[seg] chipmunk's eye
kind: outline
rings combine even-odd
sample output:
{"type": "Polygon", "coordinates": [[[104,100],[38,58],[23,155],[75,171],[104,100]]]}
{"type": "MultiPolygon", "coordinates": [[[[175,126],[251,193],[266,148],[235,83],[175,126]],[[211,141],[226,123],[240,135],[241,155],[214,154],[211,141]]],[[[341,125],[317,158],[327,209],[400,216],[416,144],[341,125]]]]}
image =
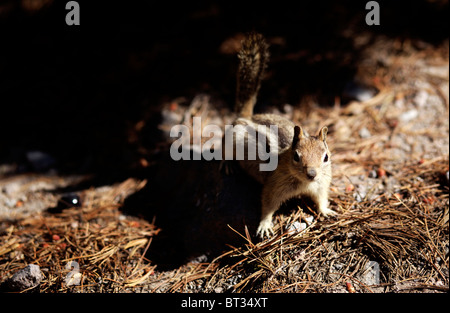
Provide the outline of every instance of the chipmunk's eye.
{"type": "Polygon", "coordinates": [[[294,160],[295,162],[299,162],[300,161],[300,157],[298,152],[296,151],[295,150],[294,156],[294,160]]]}
{"type": "Polygon", "coordinates": [[[328,162],[329,156],[328,158],[328,154],[325,154],[323,161],[324,163],[327,162],[328,162]]]}

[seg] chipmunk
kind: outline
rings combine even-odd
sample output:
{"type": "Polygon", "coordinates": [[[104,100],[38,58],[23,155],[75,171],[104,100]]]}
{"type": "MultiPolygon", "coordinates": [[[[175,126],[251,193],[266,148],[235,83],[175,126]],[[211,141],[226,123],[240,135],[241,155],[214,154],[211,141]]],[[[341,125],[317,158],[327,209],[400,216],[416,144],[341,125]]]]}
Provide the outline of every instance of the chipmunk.
{"type": "MultiPolygon", "coordinates": [[[[328,128],[325,126],[321,128],[317,136],[311,136],[299,126],[284,117],[274,114],[261,114],[253,115],[253,111],[262,80],[269,58],[268,44],[262,35],[257,33],[249,33],[245,38],[238,54],[239,62],[237,77],[237,86],[235,110],[239,114],[233,125],[242,125],[251,127],[256,130],[258,125],[263,125],[267,128],[271,125],[276,125],[278,129],[278,167],[273,171],[260,171],[258,165],[264,161],[246,159],[239,161],[240,166],[251,176],[263,185],[261,200],[262,200],[262,214],[257,233],[261,238],[273,234],[272,216],[286,200],[304,195],[309,196],[317,206],[319,212],[325,216],[337,214],[328,208],[328,192],[332,177],[331,156],[326,140],[328,128]]],[[[248,145],[247,138],[243,145],[248,145]]],[[[274,140],[267,136],[268,141],[274,140]]]]}

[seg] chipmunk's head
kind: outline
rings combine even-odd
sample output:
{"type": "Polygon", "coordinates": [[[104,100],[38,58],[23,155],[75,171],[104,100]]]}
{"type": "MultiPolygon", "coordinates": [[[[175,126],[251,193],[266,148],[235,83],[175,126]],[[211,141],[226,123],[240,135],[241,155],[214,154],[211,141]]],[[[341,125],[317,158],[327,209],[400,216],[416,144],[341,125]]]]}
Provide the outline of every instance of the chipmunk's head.
{"type": "Polygon", "coordinates": [[[300,126],[295,126],[294,131],[294,135],[292,145],[292,160],[295,175],[302,179],[311,181],[320,180],[323,175],[331,175],[329,169],[331,170],[331,162],[330,153],[326,141],[326,139],[328,128],[325,126],[320,129],[318,136],[310,136],[306,133],[303,130],[300,126]]]}

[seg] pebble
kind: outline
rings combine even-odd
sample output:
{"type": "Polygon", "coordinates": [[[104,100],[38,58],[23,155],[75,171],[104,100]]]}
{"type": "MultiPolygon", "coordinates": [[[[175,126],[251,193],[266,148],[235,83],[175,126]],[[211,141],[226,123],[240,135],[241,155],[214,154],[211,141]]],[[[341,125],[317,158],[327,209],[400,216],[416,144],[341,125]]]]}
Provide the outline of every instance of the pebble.
{"type": "Polygon", "coordinates": [[[305,217],[304,219],[307,223],[309,226],[314,220],[314,216],[307,216],[309,217],[305,217]]]}
{"type": "Polygon", "coordinates": [[[360,128],[359,134],[360,138],[364,139],[369,138],[372,136],[369,130],[365,127],[364,126],[361,130],[360,128]]]}
{"type": "Polygon", "coordinates": [[[419,107],[424,107],[427,102],[428,98],[428,92],[424,91],[425,90],[420,90],[416,95],[413,101],[419,107]]]}
{"type": "Polygon", "coordinates": [[[344,264],[336,262],[337,263],[334,263],[332,267],[333,267],[333,271],[337,272],[341,270],[344,266],[344,264]]]}
{"type": "Polygon", "coordinates": [[[375,93],[374,91],[363,85],[357,82],[352,81],[347,83],[345,87],[343,92],[344,96],[348,97],[352,99],[355,99],[361,102],[367,101],[368,100],[374,97],[375,93]]]}
{"type": "Polygon", "coordinates": [[[366,187],[363,187],[361,184],[358,189],[358,191],[355,195],[355,199],[358,203],[364,201],[366,197],[367,193],[366,187]]]}
{"type": "Polygon", "coordinates": [[[360,281],[367,285],[379,285],[380,283],[380,266],[378,262],[374,261],[369,261],[366,266],[364,270],[360,281]]]}
{"type": "Polygon", "coordinates": [[[399,118],[401,122],[408,122],[416,118],[417,117],[419,113],[418,110],[414,109],[407,111],[401,114],[399,118]]]}
{"type": "Polygon", "coordinates": [[[15,273],[9,280],[8,283],[9,288],[13,290],[19,291],[35,287],[39,285],[43,278],[41,271],[39,266],[35,264],[29,264],[24,268],[15,273]]]}
{"type": "Polygon", "coordinates": [[[405,103],[404,98],[398,98],[400,99],[396,99],[394,103],[395,108],[399,109],[403,109],[405,105],[405,103]]]}
{"type": "Polygon", "coordinates": [[[307,226],[307,224],[302,222],[302,223],[295,221],[295,222],[286,226],[286,228],[289,232],[296,233],[303,231],[307,226]]]}

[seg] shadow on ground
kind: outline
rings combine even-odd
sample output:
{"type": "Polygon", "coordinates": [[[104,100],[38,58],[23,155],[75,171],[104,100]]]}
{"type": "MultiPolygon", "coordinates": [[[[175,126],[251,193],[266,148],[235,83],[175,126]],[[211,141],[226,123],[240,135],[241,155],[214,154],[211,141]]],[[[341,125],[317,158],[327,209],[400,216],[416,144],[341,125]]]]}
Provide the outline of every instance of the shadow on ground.
{"type": "Polygon", "coordinates": [[[252,235],[255,231],[259,220],[260,196],[261,187],[237,167],[233,168],[233,174],[226,174],[224,169],[220,169],[220,161],[197,161],[189,160],[173,161],[167,153],[148,175],[148,183],[143,189],[127,198],[122,208],[123,213],[140,216],[154,222],[162,231],[154,238],[148,252],[148,258],[157,264],[159,269],[164,269],[176,267],[190,260],[196,259],[202,261],[210,260],[225,250],[227,246],[240,244],[243,240],[230,227],[244,235],[246,225],[252,235]]]}

